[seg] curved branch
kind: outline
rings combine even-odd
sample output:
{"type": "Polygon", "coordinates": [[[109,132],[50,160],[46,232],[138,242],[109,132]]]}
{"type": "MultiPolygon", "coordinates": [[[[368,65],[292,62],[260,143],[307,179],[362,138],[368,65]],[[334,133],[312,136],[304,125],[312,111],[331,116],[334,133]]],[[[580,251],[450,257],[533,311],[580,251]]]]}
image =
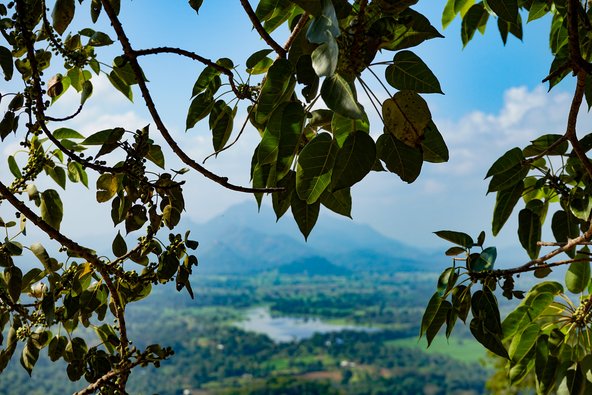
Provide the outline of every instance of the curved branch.
{"type": "Polygon", "coordinates": [[[256,15],[248,0],[240,0],[240,2],[252,23],[254,28],[259,34],[264,41],[277,53],[280,58],[286,58],[287,54],[286,49],[276,42],[269,34],[262,25],[260,20],[256,15]]]}
{"type": "Polygon", "coordinates": [[[179,48],[169,47],[157,47],[153,48],[140,50],[133,50],[133,52],[136,57],[156,54],[165,53],[170,53],[184,56],[202,63],[213,68],[222,73],[228,76],[230,86],[235,95],[240,99],[248,98],[252,100],[250,96],[242,94],[237,87],[234,81],[234,74],[231,70],[193,52],[179,48]]]}
{"type": "Polygon", "coordinates": [[[131,67],[134,73],[146,105],[159,131],[169,146],[173,151],[184,163],[197,171],[207,178],[228,189],[240,192],[253,193],[261,193],[278,192],[284,190],[281,188],[250,188],[236,185],[229,183],[228,178],[220,176],[210,171],[191,158],[183,151],[169,132],[162,120],[143,77],[143,73],[131,44],[124,30],[122,25],[108,0],[101,0],[104,9],[109,18],[123,49],[124,53],[128,59],[131,67]]]}
{"type": "Polygon", "coordinates": [[[487,277],[488,275],[500,278],[529,271],[535,270],[540,267],[546,267],[549,265],[559,266],[561,264],[569,263],[573,260],[563,262],[559,262],[556,264],[545,264],[548,260],[579,245],[585,244],[591,241],[592,237],[592,224],[585,233],[578,237],[570,240],[562,244],[562,246],[541,257],[532,260],[520,266],[509,269],[501,269],[485,272],[472,273],[471,275],[477,278],[487,277]]]}
{"type": "Polygon", "coordinates": [[[81,113],[82,110],[84,105],[82,104],[80,104],[77,110],[72,114],[68,116],[60,118],[57,118],[49,116],[45,116],[45,119],[49,121],[60,122],[72,119],[81,113]]]}

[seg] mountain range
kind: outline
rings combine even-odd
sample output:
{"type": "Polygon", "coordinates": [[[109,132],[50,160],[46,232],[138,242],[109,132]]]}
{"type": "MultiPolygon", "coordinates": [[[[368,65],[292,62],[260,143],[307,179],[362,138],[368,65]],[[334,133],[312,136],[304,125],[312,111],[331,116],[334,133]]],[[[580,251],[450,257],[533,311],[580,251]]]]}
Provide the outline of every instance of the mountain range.
{"type": "Polygon", "coordinates": [[[281,271],[287,270],[292,273],[299,265],[310,274],[315,265],[311,262],[322,262],[322,271],[337,272],[344,274],[360,272],[393,273],[399,271],[422,271],[437,272],[450,263],[441,251],[422,250],[384,236],[367,225],[357,223],[349,219],[322,214],[306,243],[289,213],[276,222],[275,215],[270,207],[263,205],[259,211],[255,202],[244,202],[229,208],[226,212],[204,223],[187,223],[187,228],[191,229],[191,238],[200,242],[197,254],[200,263],[197,273],[208,274],[245,274],[277,269],[290,264],[281,271]],[[336,266],[331,269],[328,265],[336,266]]]}

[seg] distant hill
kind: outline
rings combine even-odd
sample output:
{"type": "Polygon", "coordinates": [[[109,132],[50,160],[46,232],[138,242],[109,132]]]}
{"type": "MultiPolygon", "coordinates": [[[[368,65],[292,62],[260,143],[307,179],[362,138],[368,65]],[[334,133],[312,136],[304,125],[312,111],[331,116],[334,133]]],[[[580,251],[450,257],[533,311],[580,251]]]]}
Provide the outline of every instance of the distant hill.
{"type": "Polygon", "coordinates": [[[354,221],[329,215],[322,215],[306,243],[289,213],[276,223],[275,215],[270,207],[264,206],[258,211],[255,202],[246,202],[231,207],[224,213],[203,224],[192,223],[186,224],[191,230],[192,238],[199,240],[200,246],[197,252],[200,264],[197,272],[207,274],[240,273],[254,273],[297,263],[306,264],[307,260],[323,258],[327,263],[352,272],[367,272],[390,273],[397,271],[440,271],[448,262],[445,257],[439,258],[436,265],[432,251],[426,252],[389,238],[379,233],[367,225],[359,224],[354,221]]]}
{"type": "Polygon", "coordinates": [[[294,274],[313,276],[343,276],[350,275],[352,271],[340,266],[333,264],[323,257],[317,256],[312,257],[307,257],[296,260],[288,264],[280,266],[276,269],[279,275],[280,274],[296,275],[294,274]]]}

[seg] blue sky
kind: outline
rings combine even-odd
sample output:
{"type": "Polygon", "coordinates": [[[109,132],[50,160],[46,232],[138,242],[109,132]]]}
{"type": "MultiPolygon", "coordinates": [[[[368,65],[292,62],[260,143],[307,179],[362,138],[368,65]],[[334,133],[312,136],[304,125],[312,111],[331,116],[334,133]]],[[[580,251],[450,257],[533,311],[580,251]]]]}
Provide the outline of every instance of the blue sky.
{"type": "MultiPolygon", "coordinates": [[[[507,150],[515,146],[524,146],[539,133],[563,133],[572,82],[563,83],[548,94],[540,81],[546,76],[551,60],[548,48],[548,18],[525,25],[524,43],[510,36],[507,46],[503,47],[493,19],[484,36],[479,35],[463,50],[460,38],[460,21],[456,20],[444,31],[439,18],[444,3],[424,0],[415,9],[424,13],[445,37],[419,46],[416,51],[440,79],[445,95],[425,95],[435,121],[448,143],[452,158],[448,164],[426,165],[417,183],[407,185],[391,174],[375,174],[354,187],[353,220],[370,225],[384,234],[417,246],[442,245],[431,232],[443,229],[463,230],[475,234],[484,229],[489,233],[494,196],[485,196],[487,184],[483,179],[489,165],[507,150]]],[[[141,48],[167,45],[181,47],[210,58],[227,57],[242,65],[250,54],[266,47],[251,27],[237,0],[206,0],[198,16],[184,1],[166,2],[156,0],[134,1],[123,0],[121,15],[133,46],[141,48]]],[[[204,124],[184,133],[184,126],[191,88],[203,65],[169,55],[141,59],[163,118],[187,151],[196,158],[205,158],[212,151],[208,127],[204,124]]],[[[132,131],[151,123],[138,91],[134,91],[136,105],[130,104],[117,92],[109,88],[104,79],[95,81],[95,93],[85,112],[69,126],[87,134],[121,124],[132,131]]],[[[254,198],[224,189],[196,175],[191,177],[185,190],[188,202],[188,215],[195,221],[204,221],[222,212],[233,203],[254,198]]],[[[253,130],[248,130],[237,147],[205,163],[208,167],[238,183],[248,184],[250,157],[258,138],[253,130]]],[[[76,216],[66,218],[65,230],[86,236],[101,235],[103,226],[110,227],[108,207],[95,211],[86,210],[86,223],[94,223],[93,227],[82,227],[76,216]]],[[[93,202],[85,200],[83,193],[72,187],[64,199],[73,206],[83,210],[93,202]]],[[[516,244],[514,218],[495,243],[502,246],[516,244]]],[[[66,95],[51,109],[57,113],[66,112],[78,99],[73,95],[66,95]]],[[[114,36],[102,15],[99,28],[114,36]]],[[[107,61],[120,51],[115,47],[106,54],[107,61]]],[[[285,40],[285,32],[274,33],[280,43],[285,40]]],[[[588,128],[592,125],[586,115],[580,122],[588,128]]],[[[378,117],[372,113],[371,121],[378,126],[378,117]]],[[[168,167],[180,167],[179,163],[169,162],[168,167]]],[[[382,127],[373,126],[375,136],[382,127]]],[[[240,110],[236,123],[242,123],[240,110]]],[[[4,153],[15,147],[4,147],[4,153]]],[[[86,12],[84,3],[80,11],[86,12]]]]}

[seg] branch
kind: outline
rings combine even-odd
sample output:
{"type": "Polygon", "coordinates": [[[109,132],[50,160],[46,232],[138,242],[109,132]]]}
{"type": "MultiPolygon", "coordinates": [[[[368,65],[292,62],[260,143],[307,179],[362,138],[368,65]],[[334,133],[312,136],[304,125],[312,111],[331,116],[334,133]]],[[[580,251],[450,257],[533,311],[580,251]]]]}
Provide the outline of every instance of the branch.
{"type": "Polygon", "coordinates": [[[309,16],[308,12],[304,12],[303,15],[302,13],[298,22],[292,31],[283,48],[286,52],[288,52],[296,37],[304,27],[308,21],[309,16]]]}
{"type": "Polygon", "coordinates": [[[240,192],[253,193],[261,193],[278,192],[284,190],[281,188],[251,188],[235,185],[228,182],[228,178],[219,176],[205,168],[187,155],[179,146],[166,127],[157,110],[149,90],[144,80],[144,75],[136,57],[135,53],[125,32],[122,25],[108,0],[101,0],[104,9],[109,18],[120,43],[134,73],[146,105],[159,131],[167,143],[173,151],[184,163],[197,171],[207,178],[228,189],[240,192]]]}
{"type": "MultiPolygon", "coordinates": [[[[536,243],[539,246],[562,246],[566,245],[567,242],[543,242],[541,241],[536,243]]],[[[581,242],[576,245],[582,245],[586,246],[588,245],[592,245],[592,242],[581,242]]]]}
{"type": "Polygon", "coordinates": [[[585,90],[585,82],[587,75],[585,71],[582,70],[577,73],[577,81],[576,88],[568,116],[567,127],[565,135],[572,145],[575,153],[582,163],[589,177],[592,178],[592,164],[583,149],[577,137],[576,130],[577,118],[584,94],[585,90]]]}
{"type": "Polygon", "coordinates": [[[45,119],[50,121],[59,122],[60,122],[72,119],[82,112],[82,110],[84,105],[82,104],[80,104],[77,110],[72,114],[68,116],[60,118],[56,118],[49,116],[45,116],[45,119]]]}
{"type": "Polygon", "coordinates": [[[140,361],[136,361],[128,365],[126,368],[114,369],[105,374],[96,381],[92,383],[85,388],[79,391],[74,393],[74,395],[84,395],[91,394],[100,389],[100,387],[107,383],[112,379],[117,377],[125,373],[129,374],[130,370],[142,363],[140,361]]]}
{"type": "Polygon", "coordinates": [[[592,65],[585,61],[582,56],[580,47],[579,30],[579,8],[581,8],[581,4],[579,0],[567,0],[567,19],[568,41],[568,45],[570,56],[575,73],[579,74],[580,71],[592,72],[592,65]]]}
{"type": "Polygon", "coordinates": [[[163,53],[171,53],[186,57],[200,62],[215,69],[220,72],[228,76],[229,83],[233,92],[239,99],[243,99],[247,98],[252,100],[250,96],[242,94],[238,89],[234,81],[234,74],[231,70],[193,52],[179,48],[169,47],[159,47],[140,50],[133,50],[133,52],[136,57],[163,53]]]}
{"type": "Polygon", "coordinates": [[[240,2],[252,23],[254,28],[259,34],[264,41],[277,53],[280,58],[286,58],[287,54],[287,51],[271,37],[262,25],[259,19],[256,15],[248,0],[240,0],[240,2]]]}
{"type": "MultiPolygon", "coordinates": [[[[552,264],[545,264],[548,260],[579,245],[589,242],[592,238],[592,223],[588,230],[582,235],[566,242],[560,247],[541,257],[532,260],[518,267],[510,269],[500,269],[489,272],[481,272],[485,275],[479,275],[481,273],[473,273],[471,274],[477,278],[484,277],[486,275],[492,275],[499,278],[534,270],[540,267],[545,267],[552,264]]],[[[566,263],[558,263],[562,265],[566,263]]]]}

